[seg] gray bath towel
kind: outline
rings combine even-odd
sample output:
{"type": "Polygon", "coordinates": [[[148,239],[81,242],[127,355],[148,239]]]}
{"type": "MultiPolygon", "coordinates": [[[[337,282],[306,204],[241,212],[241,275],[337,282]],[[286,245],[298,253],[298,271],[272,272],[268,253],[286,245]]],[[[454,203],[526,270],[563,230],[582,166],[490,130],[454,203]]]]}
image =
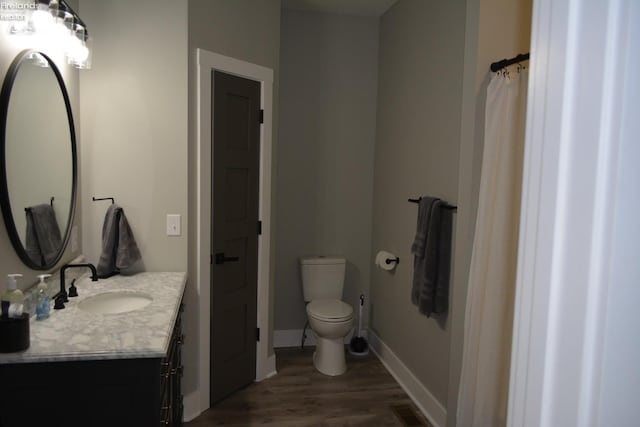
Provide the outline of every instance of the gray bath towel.
{"type": "Polygon", "coordinates": [[[30,259],[39,265],[49,265],[55,261],[62,243],[60,230],[55,215],[53,208],[50,204],[41,204],[26,209],[26,251],[30,259]]]}
{"type": "Polygon", "coordinates": [[[112,204],[108,209],[105,216],[102,233],[102,252],[97,267],[98,276],[101,278],[109,277],[120,272],[121,269],[127,268],[142,258],[131,229],[122,208],[116,204],[112,204]]]}
{"type": "Polygon", "coordinates": [[[418,306],[420,312],[428,317],[433,313],[444,313],[447,309],[448,301],[450,265],[452,210],[442,208],[447,204],[436,198],[425,197],[420,199],[416,236],[411,250],[414,257],[414,270],[411,301],[418,306]]]}

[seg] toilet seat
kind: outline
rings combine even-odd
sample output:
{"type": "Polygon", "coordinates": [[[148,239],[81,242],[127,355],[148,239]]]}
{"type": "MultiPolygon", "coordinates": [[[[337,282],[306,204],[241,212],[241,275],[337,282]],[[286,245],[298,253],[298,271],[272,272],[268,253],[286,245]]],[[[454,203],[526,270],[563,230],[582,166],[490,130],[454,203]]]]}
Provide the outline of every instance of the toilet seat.
{"type": "Polygon", "coordinates": [[[307,304],[306,309],[308,315],[320,321],[331,323],[335,323],[344,322],[352,319],[353,310],[352,306],[340,300],[332,299],[323,299],[319,300],[314,300],[307,304]]]}

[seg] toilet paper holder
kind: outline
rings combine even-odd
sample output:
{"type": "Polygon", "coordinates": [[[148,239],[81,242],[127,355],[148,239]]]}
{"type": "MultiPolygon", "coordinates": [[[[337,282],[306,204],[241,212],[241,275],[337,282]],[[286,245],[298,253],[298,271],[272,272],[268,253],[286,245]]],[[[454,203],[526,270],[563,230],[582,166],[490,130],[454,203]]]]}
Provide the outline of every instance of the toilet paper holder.
{"type": "Polygon", "coordinates": [[[378,266],[378,268],[388,271],[394,270],[398,266],[400,259],[393,253],[381,250],[376,255],[374,264],[378,266]]]}

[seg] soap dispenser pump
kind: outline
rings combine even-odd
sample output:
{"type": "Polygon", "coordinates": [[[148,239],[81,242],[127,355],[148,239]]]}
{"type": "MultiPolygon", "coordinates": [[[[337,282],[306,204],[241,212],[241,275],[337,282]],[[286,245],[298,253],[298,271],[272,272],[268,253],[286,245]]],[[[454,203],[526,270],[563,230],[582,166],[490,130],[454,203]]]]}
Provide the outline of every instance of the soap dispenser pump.
{"type": "Polygon", "coordinates": [[[10,306],[15,304],[15,308],[19,307],[21,312],[22,308],[21,306],[24,302],[24,295],[21,290],[17,289],[17,285],[16,280],[17,277],[22,277],[22,274],[8,274],[8,278],[7,289],[4,293],[0,299],[1,301],[2,317],[6,318],[9,317],[9,312],[10,306]]]}
{"type": "Polygon", "coordinates": [[[38,275],[38,277],[41,280],[37,286],[37,295],[36,316],[36,320],[44,320],[48,318],[50,314],[50,298],[47,292],[47,285],[45,279],[52,276],[49,274],[38,275]]]}

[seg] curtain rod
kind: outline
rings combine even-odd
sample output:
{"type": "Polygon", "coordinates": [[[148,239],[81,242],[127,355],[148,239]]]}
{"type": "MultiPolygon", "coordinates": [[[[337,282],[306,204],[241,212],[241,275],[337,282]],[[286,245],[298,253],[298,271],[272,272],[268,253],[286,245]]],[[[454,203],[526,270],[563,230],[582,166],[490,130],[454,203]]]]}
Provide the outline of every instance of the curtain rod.
{"type": "Polygon", "coordinates": [[[510,65],[525,61],[525,60],[529,60],[531,54],[527,53],[525,54],[519,54],[515,57],[510,59],[505,59],[495,62],[490,65],[491,72],[496,72],[510,65]]]}

